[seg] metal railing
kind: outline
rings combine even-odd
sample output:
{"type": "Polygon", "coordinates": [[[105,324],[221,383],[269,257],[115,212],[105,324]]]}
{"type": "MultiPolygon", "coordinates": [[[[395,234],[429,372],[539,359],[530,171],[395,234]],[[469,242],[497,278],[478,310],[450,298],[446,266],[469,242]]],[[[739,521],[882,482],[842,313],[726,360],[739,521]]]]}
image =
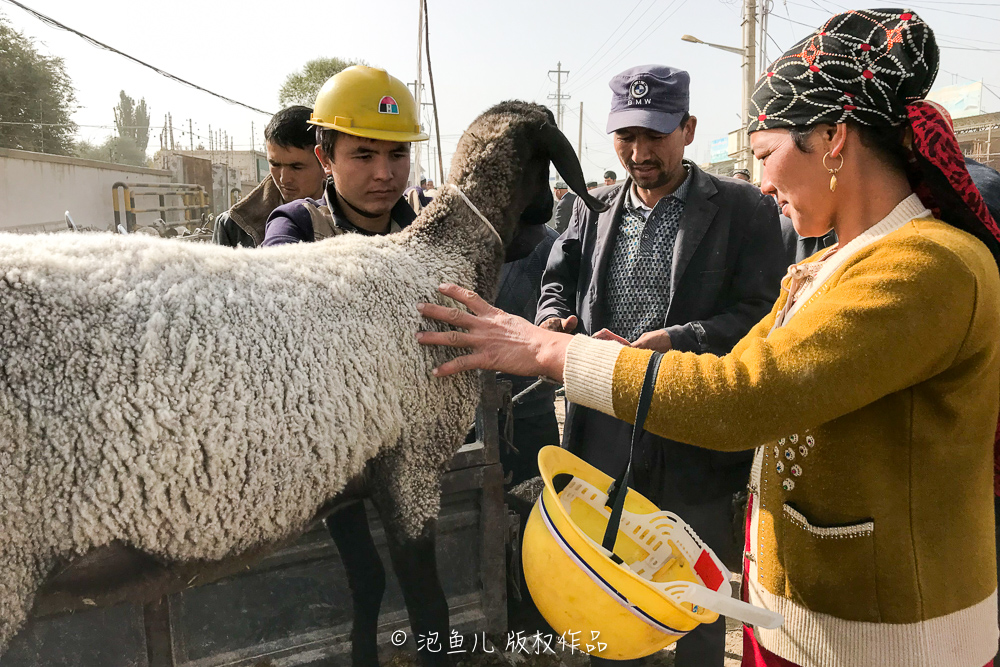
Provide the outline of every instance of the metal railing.
{"type": "Polygon", "coordinates": [[[122,230],[129,234],[136,229],[136,214],[160,212],[160,218],[166,220],[167,212],[176,211],[184,211],[184,222],[204,223],[207,219],[209,211],[208,199],[204,187],[200,185],[168,183],[133,183],[117,182],[112,185],[112,195],[114,215],[114,232],[122,230]],[[143,196],[157,196],[159,205],[151,208],[136,208],[135,198],[143,196]],[[179,196],[184,204],[179,206],[166,206],[167,196],[179,196]],[[121,219],[124,212],[124,221],[121,219]]]}

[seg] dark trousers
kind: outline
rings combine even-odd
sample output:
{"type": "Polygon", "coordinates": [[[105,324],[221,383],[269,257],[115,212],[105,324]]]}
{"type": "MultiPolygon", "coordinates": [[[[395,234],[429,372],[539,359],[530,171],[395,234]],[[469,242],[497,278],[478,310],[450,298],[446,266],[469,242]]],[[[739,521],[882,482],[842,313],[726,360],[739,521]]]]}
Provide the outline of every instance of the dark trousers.
{"type": "MultiPolygon", "coordinates": [[[[542,414],[514,419],[511,437],[513,448],[501,443],[500,459],[506,480],[505,487],[510,488],[540,475],[537,461],[538,453],[544,446],[560,444],[558,423],[553,409],[542,414]]],[[[501,429],[505,426],[501,423],[501,429]]]]}
{"type": "MultiPolygon", "coordinates": [[[[687,500],[670,485],[654,488],[643,488],[644,475],[636,474],[634,488],[655,503],[660,509],[673,512],[680,516],[713,551],[724,561],[728,560],[737,549],[742,549],[743,543],[737,545],[733,535],[732,524],[733,518],[732,493],[698,502],[687,500]]],[[[582,458],[615,478],[622,472],[630,443],[632,425],[594,411],[589,411],[582,425],[580,436],[582,458]],[[625,456],[607,456],[610,449],[625,449],[625,456]]],[[[677,642],[674,667],[724,667],[726,626],[724,617],[720,617],[715,623],[699,626],[677,642]]],[[[591,665],[606,667],[625,667],[626,663],[641,664],[641,660],[620,662],[591,657],[591,665]]]]}

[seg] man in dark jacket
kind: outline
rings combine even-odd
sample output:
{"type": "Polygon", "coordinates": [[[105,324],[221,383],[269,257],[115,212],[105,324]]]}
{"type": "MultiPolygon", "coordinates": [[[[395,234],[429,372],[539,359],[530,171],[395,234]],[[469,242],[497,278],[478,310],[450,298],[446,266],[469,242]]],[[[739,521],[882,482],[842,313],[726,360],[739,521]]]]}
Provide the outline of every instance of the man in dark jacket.
{"type": "MultiPolygon", "coordinates": [[[[615,149],[629,176],[624,183],[595,189],[591,194],[612,206],[599,215],[577,203],[568,228],[553,245],[544,276],[536,322],[549,329],[618,338],[637,347],[663,351],[674,349],[698,353],[726,354],[770,309],[779,295],[779,282],[785,268],[776,204],[751,184],[707,174],[683,157],[684,147],[692,142],[697,120],[688,114],[688,73],[670,67],[653,66],[628,70],[611,80],[613,96],[607,131],[614,134],[615,149]]],[[[725,560],[743,545],[734,544],[731,528],[731,496],[747,484],[752,453],[718,453],[644,433],[633,460],[634,488],[662,508],[677,513],[725,560]]],[[[628,460],[632,425],[573,404],[568,413],[563,445],[615,478],[623,471],[628,460]]],[[[679,667],[723,667],[726,623],[721,620],[698,628],[679,641],[675,664],[679,667]]]]}
{"type": "MultiPolygon", "coordinates": [[[[554,404],[555,385],[544,383],[525,396],[523,400],[513,406],[512,447],[501,447],[500,457],[505,475],[505,487],[510,488],[539,475],[537,460],[539,450],[546,445],[559,445],[559,431],[554,404]]],[[[543,239],[528,257],[503,265],[495,307],[534,322],[541,286],[541,281],[551,247],[558,235],[551,227],[545,226],[543,239]]],[[[500,378],[512,382],[512,396],[516,396],[534,384],[537,378],[501,374],[500,378]]]]}
{"type": "Polygon", "coordinates": [[[558,199],[555,205],[552,223],[556,232],[562,234],[568,227],[574,204],[577,199],[577,195],[565,187],[565,183],[557,182],[556,186],[557,198],[558,199]],[[563,194],[559,196],[560,189],[563,194]]]}
{"type": "Polygon", "coordinates": [[[804,261],[818,252],[837,243],[836,233],[832,230],[820,237],[802,237],[798,235],[790,218],[781,214],[780,219],[781,230],[785,251],[785,256],[786,267],[804,261]]]}
{"type": "Polygon", "coordinates": [[[266,221],[274,209],[285,203],[307,197],[322,198],[326,175],[314,151],[316,142],[313,128],[308,122],[312,109],[304,106],[292,106],[276,113],[264,130],[269,173],[251,193],[217,218],[212,239],[217,244],[233,247],[257,247],[263,242],[266,221]]]}

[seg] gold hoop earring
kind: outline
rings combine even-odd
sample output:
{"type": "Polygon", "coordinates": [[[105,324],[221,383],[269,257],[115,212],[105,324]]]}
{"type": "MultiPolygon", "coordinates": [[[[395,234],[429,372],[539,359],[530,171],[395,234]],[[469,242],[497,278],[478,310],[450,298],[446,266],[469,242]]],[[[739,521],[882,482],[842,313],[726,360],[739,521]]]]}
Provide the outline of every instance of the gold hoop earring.
{"type": "Polygon", "coordinates": [[[832,168],[827,165],[827,159],[832,155],[828,151],[823,158],[823,165],[831,175],[830,186],[831,192],[835,192],[837,185],[837,173],[843,168],[844,162],[844,158],[842,153],[837,156],[840,158],[840,163],[838,167],[832,168]]]}

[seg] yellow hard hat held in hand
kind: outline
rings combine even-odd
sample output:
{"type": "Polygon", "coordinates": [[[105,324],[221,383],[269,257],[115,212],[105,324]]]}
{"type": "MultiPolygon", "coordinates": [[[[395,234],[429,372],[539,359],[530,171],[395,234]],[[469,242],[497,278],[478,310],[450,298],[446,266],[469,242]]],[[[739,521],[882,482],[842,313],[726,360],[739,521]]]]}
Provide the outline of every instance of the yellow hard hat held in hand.
{"type": "Polygon", "coordinates": [[[402,142],[425,141],[429,136],[421,131],[416,103],[407,86],[384,70],[361,65],[347,68],[326,81],[317,96],[309,123],[321,127],[335,130],[356,136],[379,140],[402,142]]]}
{"type": "Polygon", "coordinates": [[[677,641],[700,624],[714,622],[721,613],[753,625],[774,628],[783,623],[780,615],[731,598],[730,574],[713,552],[678,515],[661,510],[634,490],[628,488],[613,553],[601,545],[612,513],[607,506],[612,478],[560,447],[548,446],[539,451],[538,464],[545,487],[529,517],[523,539],[523,564],[525,580],[535,605],[552,628],[568,642],[570,637],[579,638],[578,649],[610,660],[628,660],[647,656],[677,641]]]}

